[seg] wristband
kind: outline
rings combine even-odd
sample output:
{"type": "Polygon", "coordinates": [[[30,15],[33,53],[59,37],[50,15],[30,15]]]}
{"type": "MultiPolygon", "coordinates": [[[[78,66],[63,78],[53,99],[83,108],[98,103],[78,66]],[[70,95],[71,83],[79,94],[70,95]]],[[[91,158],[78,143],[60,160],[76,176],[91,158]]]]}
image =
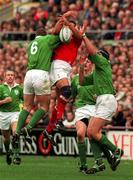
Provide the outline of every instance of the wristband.
{"type": "Polygon", "coordinates": [[[83,38],[87,36],[86,35],[85,32],[82,36],[83,38]]]}

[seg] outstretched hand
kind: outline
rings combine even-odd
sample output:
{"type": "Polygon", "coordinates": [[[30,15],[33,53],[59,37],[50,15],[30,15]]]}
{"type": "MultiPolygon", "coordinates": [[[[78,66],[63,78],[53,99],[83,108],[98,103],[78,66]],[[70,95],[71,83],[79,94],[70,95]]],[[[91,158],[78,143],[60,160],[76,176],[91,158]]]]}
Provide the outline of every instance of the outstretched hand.
{"type": "Polygon", "coordinates": [[[83,35],[85,33],[87,26],[84,25],[79,28],[81,29],[79,29],[81,34],[83,35]]]}
{"type": "Polygon", "coordinates": [[[68,17],[70,17],[77,18],[78,14],[78,12],[76,11],[69,11],[63,14],[63,16],[67,18],[68,17]]]}
{"type": "Polygon", "coordinates": [[[66,19],[63,15],[62,18],[62,20],[64,24],[64,25],[69,26],[70,23],[69,22],[67,19],[67,17],[66,19]]]}

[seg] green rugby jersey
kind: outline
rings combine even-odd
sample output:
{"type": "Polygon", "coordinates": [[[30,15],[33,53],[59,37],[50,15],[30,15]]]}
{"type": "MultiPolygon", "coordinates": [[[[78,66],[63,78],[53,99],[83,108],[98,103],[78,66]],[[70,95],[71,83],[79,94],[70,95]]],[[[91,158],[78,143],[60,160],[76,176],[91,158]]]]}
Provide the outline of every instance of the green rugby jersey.
{"type": "Polygon", "coordinates": [[[95,105],[96,101],[94,86],[92,85],[86,86],[88,85],[84,86],[80,86],[79,83],[79,77],[77,74],[72,80],[71,86],[72,88],[72,96],[74,100],[76,98],[75,104],[76,108],[79,108],[85,106],[87,104],[91,105],[95,105]]]}
{"type": "Polygon", "coordinates": [[[23,98],[23,89],[20,85],[16,84],[15,83],[14,87],[10,88],[7,84],[3,84],[1,85],[0,86],[0,100],[2,100],[6,98],[6,97],[10,97],[12,98],[12,102],[3,104],[4,105],[0,105],[0,111],[3,112],[16,112],[20,111],[20,107],[19,107],[21,102],[23,98]]]}
{"type": "Polygon", "coordinates": [[[51,63],[51,59],[53,51],[59,44],[60,43],[59,36],[55,35],[48,35],[44,36],[38,36],[29,44],[28,51],[28,70],[35,69],[43,70],[48,71],[49,71],[51,63]]]}
{"type": "Polygon", "coordinates": [[[112,81],[112,71],[111,66],[109,61],[101,55],[100,56],[97,52],[97,54],[90,56],[89,55],[89,60],[91,60],[95,65],[95,70],[93,72],[93,80],[95,88],[95,90],[98,97],[98,95],[107,94],[115,94],[115,92],[112,81]]]}

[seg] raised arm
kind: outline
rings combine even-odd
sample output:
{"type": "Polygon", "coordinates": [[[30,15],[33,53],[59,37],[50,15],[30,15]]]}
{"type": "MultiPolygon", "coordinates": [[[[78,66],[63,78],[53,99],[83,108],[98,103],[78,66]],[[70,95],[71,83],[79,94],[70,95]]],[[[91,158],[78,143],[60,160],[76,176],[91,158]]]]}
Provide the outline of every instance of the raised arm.
{"type": "Polygon", "coordinates": [[[72,98],[74,102],[77,95],[77,89],[78,83],[77,85],[78,80],[78,76],[76,75],[75,75],[72,80],[71,83],[72,97],[72,98]]]}
{"type": "Polygon", "coordinates": [[[73,23],[68,21],[67,18],[63,17],[64,24],[70,28],[73,33],[73,34],[78,40],[82,40],[82,33],[80,32],[81,31],[77,29],[73,23]]]}
{"type": "Polygon", "coordinates": [[[87,37],[84,33],[83,38],[83,40],[85,44],[88,51],[89,55],[95,55],[98,51],[98,50],[93,44],[87,37]]]}
{"type": "Polygon", "coordinates": [[[55,26],[52,31],[52,34],[56,34],[54,35],[59,34],[60,31],[63,25],[63,19],[64,18],[60,17],[56,24],[55,25],[55,26]]]}
{"type": "Polygon", "coordinates": [[[79,83],[82,87],[84,80],[84,66],[86,65],[82,64],[84,65],[80,65],[79,69],[80,67],[79,74],[79,83]]]}
{"type": "Polygon", "coordinates": [[[76,18],[77,16],[77,12],[75,11],[69,11],[63,14],[64,15],[59,16],[59,19],[55,25],[55,26],[52,31],[52,34],[59,34],[60,31],[63,25],[64,21],[63,22],[63,17],[66,18],[71,17],[76,18]]]}
{"type": "Polygon", "coordinates": [[[81,65],[80,64],[79,77],[79,84],[82,86],[92,85],[93,83],[93,75],[91,71],[87,76],[84,74],[84,71],[85,63],[81,65]]]}
{"type": "Polygon", "coordinates": [[[67,12],[62,15],[66,18],[71,17],[72,17],[76,19],[78,15],[78,12],[76,11],[67,11],[67,12]]]}

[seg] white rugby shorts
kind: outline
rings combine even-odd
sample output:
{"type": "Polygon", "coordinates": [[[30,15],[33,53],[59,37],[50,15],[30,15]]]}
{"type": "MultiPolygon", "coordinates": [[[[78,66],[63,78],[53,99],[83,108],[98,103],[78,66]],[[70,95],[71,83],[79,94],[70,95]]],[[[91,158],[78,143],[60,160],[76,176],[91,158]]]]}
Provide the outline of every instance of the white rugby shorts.
{"type": "Polygon", "coordinates": [[[74,119],[75,123],[80,120],[84,118],[87,118],[88,120],[95,115],[95,105],[86,105],[82,107],[76,109],[75,114],[75,118],[74,119]]]}
{"type": "Polygon", "coordinates": [[[21,112],[0,112],[0,129],[3,130],[9,130],[10,129],[10,125],[14,122],[17,122],[18,121],[19,113],[21,112]]]}
{"type": "Polygon", "coordinates": [[[34,70],[31,70],[27,71],[24,81],[24,94],[30,94],[41,95],[45,95],[50,94],[51,90],[50,92],[50,84],[49,73],[47,71],[32,69],[34,70]]]}
{"type": "Polygon", "coordinates": [[[52,86],[59,80],[64,79],[62,78],[67,78],[70,83],[70,75],[72,68],[70,64],[62,60],[53,60],[52,65],[51,63],[50,76],[51,86],[52,86]]]}
{"type": "Polygon", "coordinates": [[[101,118],[106,120],[111,121],[113,116],[115,113],[117,109],[117,102],[115,97],[113,96],[115,95],[109,94],[103,94],[105,95],[100,95],[97,97],[96,104],[96,111],[94,117],[101,118]]]}

